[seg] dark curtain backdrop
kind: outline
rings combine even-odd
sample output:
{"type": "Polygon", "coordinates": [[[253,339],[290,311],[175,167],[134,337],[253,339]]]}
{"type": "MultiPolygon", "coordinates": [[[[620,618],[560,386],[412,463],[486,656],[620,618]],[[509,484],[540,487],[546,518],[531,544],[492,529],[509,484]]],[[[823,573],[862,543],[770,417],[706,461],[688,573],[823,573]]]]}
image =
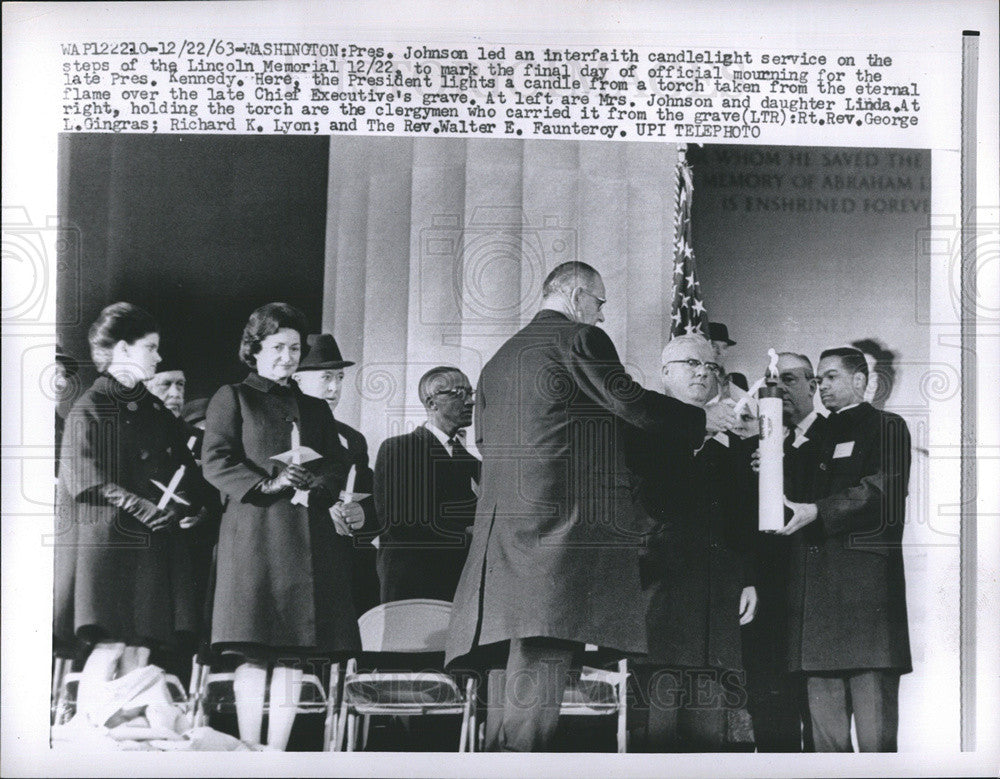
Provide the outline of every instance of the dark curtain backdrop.
{"type": "Polygon", "coordinates": [[[282,300],[304,309],[313,330],[321,325],[329,141],[327,137],[179,136],[77,134],[60,137],[59,194],[60,219],[79,230],[81,246],[79,268],[61,269],[57,303],[62,320],[74,319],[59,329],[62,346],[86,362],[85,387],[93,376],[86,332],[104,305],[123,299],[147,308],[161,323],[164,356],[179,360],[188,377],[188,399],[209,395],[222,383],[240,380],[247,372],[237,360],[239,337],[250,311],[267,301],[282,300]]]}

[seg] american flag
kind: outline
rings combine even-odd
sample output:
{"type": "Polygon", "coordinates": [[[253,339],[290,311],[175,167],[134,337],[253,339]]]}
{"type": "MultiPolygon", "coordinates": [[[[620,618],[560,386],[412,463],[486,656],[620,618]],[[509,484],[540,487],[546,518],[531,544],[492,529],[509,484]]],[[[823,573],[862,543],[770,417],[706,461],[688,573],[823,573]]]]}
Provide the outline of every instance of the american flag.
{"type": "Polygon", "coordinates": [[[692,243],[692,228],[691,211],[693,187],[692,170],[686,159],[685,147],[681,146],[678,152],[677,175],[677,190],[675,206],[674,237],[673,294],[670,337],[699,332],[707,337],[709,320],[695,272],[695,262],[692,243]]]}

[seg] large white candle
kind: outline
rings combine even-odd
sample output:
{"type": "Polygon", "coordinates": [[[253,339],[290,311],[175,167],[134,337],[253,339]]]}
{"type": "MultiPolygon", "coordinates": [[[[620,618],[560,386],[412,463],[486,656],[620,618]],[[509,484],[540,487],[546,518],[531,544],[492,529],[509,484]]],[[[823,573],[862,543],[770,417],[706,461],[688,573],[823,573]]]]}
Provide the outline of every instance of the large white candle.
{"type": "Polygon", "coordinates": [[[784,527],[784,518],[782,394],[778,386],[765,386],[759,392],[760,459],[759,468],[759,531],[777,531],[784,527]]]}
{"type": "Polygon", "coordinates": [[[353,495],[356,477],[356,467],[352,463],[347,479],[344,492],[349,495],[353,495]]]}

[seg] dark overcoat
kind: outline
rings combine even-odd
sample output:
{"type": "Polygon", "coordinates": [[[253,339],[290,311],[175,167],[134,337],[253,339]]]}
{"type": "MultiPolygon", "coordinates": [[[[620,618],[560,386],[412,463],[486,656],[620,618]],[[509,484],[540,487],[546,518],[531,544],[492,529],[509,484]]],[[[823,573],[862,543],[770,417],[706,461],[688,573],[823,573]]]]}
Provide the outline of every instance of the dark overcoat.
{"type": "MultiPolygon", "coordinates": [[[[199,513],[199,521],[195,526],[182,529],[181,535],[188,547],[192,562],[194,584],[199,612],[202,618],[199,634],[200,643],[210,642],[211,610],[211,601],[214,597],[213,585],[214,579],[212,568],[215,548],[218,541],[222,510],[219,491],[206,483],[206,494],[203,507],[199,513]]],[[[187,438],[187,445],[196,459],[199,477],[201,474],[201,455],[204,436],[204,429],[183,422],[187,438]]]]}
{"type": "Polygon", "coordinates": [[[646,642],[637,550],[649,528],[638,520],[632,506],[632,477],[623,462],[623,424],[628,423],[669,440],[684,440],[694,449],[704,437],[705,412],[639,386],[626,372],[608,335],[600,328],[574,322],[558,312],[544,310],[501,347],[482,369],[477,391],[475,425],[478,448],[483,457],[482,480],[471,549],[456,592],[446,653],[450,662],[479,647],[523,637],[551,637],[623,651],[645,652],[646,642]]]}
{"type": "Polygon", "coordinates": [[[147,642],[171,646],[180,632],[195,632],[198,622],[190,556],[178,528],[154,533],[130,514],[108,504],[101,496],[101,486],[114,484],[156,503],[162,494],[150,479],[167,484],[181,465],[187,470],[178,490],[193,506],[189,509],[170,504],[181,513],[193,513],[203,501],[205,489],[186,443],[184,425],[140,384],[128,389],[111,376],[101,375],[81,397],[69,413],[63,437],[57,500],[57,531],[53,541],[55,553],[54,633],[60,642],[71,642],[81,628],[95,627],[110,638],[134,645],[147,642]]]}
{"type": "Polygon", "coordinates": [[[454,458],[427,427],[419,426],[410,433],[388,439],[380,447],[375,466],[375,501],[381,534],[378,555],[378,568],[382,602],[412,598],[427,598],[452,601],[468,553],[469,535],[466,530],[475,521],[476,499],[472,481],[479,482],[481,464],[461,444],[454,447],[454,458]]]}
{"type": "Polygon", "coordinates": [[[696,455],[662,446],[656,438],[642,432],[631,439],[630,458],[639,476],[639,508],[659,525],[642,560],[643,579],[649,599],[646,621],[649,646],[647,659],[662,666],[738,670],[742,668],[739,604],[742,589],[755,583],[752,537],[756,529],[757,495],[750,460],[750,445],[731,433],[708,439],[696,455]]]}
{"type": "Polygon", "coordinates": [[[901,549],[910,466],[910,436],[904,419],[864,403],[826,418],[809,489],[818,509],[818,519],[795,534],[789,594],[789,667],[791,671],[824,672],[854,669],[894,669],[905,673],[912,670],[909,644],[902,554],[901,549]]]}
{"type": "Polygon", "coordinates": [[[326,402],[302,394],[294,383],[285,387],[251,373],[243,383],[221,387],[208,405],[202,462],[206,479],[220,491],[224,506],[218,546],[212,632],[213,647],[220,649],[233,644],[321,653],[358,650],[360,642],[352,593],[352,540],[336,534],[328,510],[345,485],[350,465],[348,453],[339,441],[333,417],[326,402]],[[291,504],[292,490],[273,495],[262,495],[256,486],[279,471],[281,464],[270,458],[291,448],[292,421],[299,424],[301,444],[315,450],[323,458],[305,466],[321,477],[321,486],[310,491],[308,508],[291,504]]]}

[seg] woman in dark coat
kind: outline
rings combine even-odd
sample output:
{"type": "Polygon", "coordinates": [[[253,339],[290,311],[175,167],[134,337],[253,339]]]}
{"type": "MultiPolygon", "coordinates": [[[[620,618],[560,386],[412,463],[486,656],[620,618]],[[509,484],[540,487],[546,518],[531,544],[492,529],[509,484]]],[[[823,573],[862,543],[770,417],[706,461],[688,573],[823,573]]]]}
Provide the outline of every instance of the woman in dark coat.
{"type": "Polygon", "coordinates": [[[333,417],[325,401],[303,395],[291,378],[298,366],[308,326],[302,313],[285,303],[272,303],[255,310],[244,329],[239,356],[253,371],[242,383],[221,387],[208,406],[202,456],[205,477],[221,492],[224,508],[217,551],[217,572],[212,625],[213,649],[240,653],[246,660],[237,670],[234,686],[241,739],[259,744],[267,667],[273,662],[267,748],[284,750],[293,723],[302,671],[288,664],[287,659],[308,656],[334,657],[361,650],[352,593],[352,544],[338,523],[359,527],[364,515],[360,505],[336,503],[333,520],[330,510],[344,487],[351,461],[338,436],[333,417]],[[291,450],[297,434],[300,444],[313,450],[323,458],[305,464],[281,463],[273,457],[291,450]],[[308,493],[308,506],[302,505],[302,492],[308,493]]]}
{"type": "Polygon", "coordinates": [[[54,633],[59,642],[81,642],[84,650],[101,640],[123,642],[128,646],[118,668],[122,673],[146,662],[152,653],[174,649],[192,638],[198,626],[189,555],[178,530],[179,517],[198,512],[203,484],[198,478],[181,423],[144,386],[159,362],[159,327],[148,313],[127,303],[117,303],[105,308],[88,333],[94,362],[101,375],[72,407],[67,419],[61,453],[55,557],[54,633]],[[163,499],[163,491],[153,480],[168,487],[182,465],[185,470],[173,493],[183,500],[163,499]]]}

